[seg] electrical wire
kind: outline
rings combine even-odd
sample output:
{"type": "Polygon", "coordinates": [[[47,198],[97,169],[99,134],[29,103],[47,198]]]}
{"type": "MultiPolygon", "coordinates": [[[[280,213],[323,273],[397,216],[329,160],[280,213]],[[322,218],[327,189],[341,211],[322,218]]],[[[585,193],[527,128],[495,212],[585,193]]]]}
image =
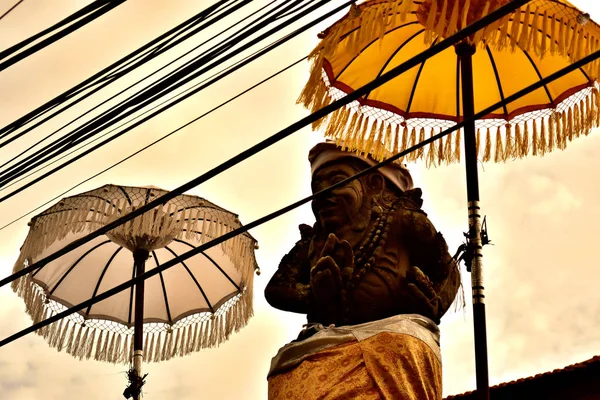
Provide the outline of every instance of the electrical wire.
{"type": "Polygon", "coordinates": [[[40,50],[52,44],[108,12],[126,1],[127,0],[97,0],[92,3],[47,29],[1,52],[0,53],[0,72],[40,50]],[[74,23],[69,26],[36,44],[18,53],[17,52],[31,43],[48,34],[70,23],[74,23]],[[7,59],[10,55],[14,55],[7,59]]]}
{"type": "MultiPolygon", "coordinates": [[[[249,59],[244,63],[228,71],[219,77],[212,80],[208,83],[188,93],[184,96],[146,117],[137,123],[125,129],[111,138],[106,140],[83,153],[78,158],[88,154],[98,148],[111,141],[156,115],[210,85],[221,79],[248,63],[263,55],[282,44],[288,40],[326,18],[327,17],[320,17],[291,34],[283,40],[276,43],[268,49],[249,59]]],[[[96,133],[92,132],[67,143],[63,143],[66,147],[75,145],[95,134],[99,131],[106,128],[106,122],[110,122],[110,118],[122,110],[128,111],[120,119],[142,108],[154,100],[153,98],[145,99],[143,95],[140,100],[134,99],[133,105],[125,104],[120,107],[116,110],[98,119],[91,124],[92,128],[96,133]],[[141,104],[135,105],[141,101],[141,104]]],[[[188,82],[198,76],[213,68],[224,60],[231,57],[228,55],[197,72],[195,62],[183,70],[179,74],[183,74],[184,70],[191,69],[192,75],[185,78],[177,87],[188,82]]],[[[258,37],[243,45],[233,53],[235,55],[259,42],[270,35],[288,25],[290,21],[288,20],[258,37]]],[[[0,199],[1,202],[38,182],[46,177],[72,163],[75,159],[58,167],[9,194],[0,199]]],[[[323,0],[313,6],[308,8],[301,13],[293,17],[292,20],[298,19],[327,3],[329,0],[323,0]]],[[[340,7],[333,12],[326,14],[328,16],[342,9],[352,2],[349,2],[345,5],[340,7]]],[[[152,95],[156,96],[155,91],[153,91],[152,95]]],[[[28,167],[24,169],[29,169],[32,167],[28,167]]]]}
{"type": "Polygon", "coordinates": [[[0,16],[0,20],[2,20],[4,18],[11,12],[20,4],[25,0],[20,0],[16,3],[3,14],[0,16]]]}
{"type": "MultiPolygon", "coordinates": [[[[21,157],[53,136],[70,125],[96,110],[102,106],[146,80],[180,60],[207,43],[223,34],[254,15],[275,2],[277,0],[274,0],[269,3],[258,10],[232,25],[196,46],[182,55],[179,56],[165,65],[156,70],[117,93],[92,108],[49,134],[33,145],[24,150],[0,166],[1,169],[15,160],[21,157]]],[[[56,115],[56,113],[25,131],[23,134],[56,115]]],[[[96,88],[99,90],[104,86],[96,88]]],[[[231,12],[231,10],[227,10],[226,12],[231,12]]],[[[5,187],[12,186],[12,184],[5,187]]],[[[100,136],[105,136],[106,134],[100,136]]],[[[55,162],[54,160],[51,164],[55,162]]]]}
{"type": "Polygon", "coordinates": [[[186,34],[178,40],[174,39],[201,23],[218,12],[224,11],[213,20],[209,21],[192,31],[195,34],[214,23],[219,21],[225,16],[250,3],[253,0],[245,0],[235,4],[239,0],[234,0],[231,8],[224,10],[219,8],[232,0],[220,0],[172,29],[161,35],[85,80],[2,128],[0,128],[0,140],[28,124],[35,121],[59,106],[78,95],[81,96],[54,113],[8,139],[0,143],[1,148],[24,135],[59,114],[112,83],[141,65],[164,53],[187,38],[186,34]]]}
{"type": "MultiPolygon", "coordinates": [[[[0,174],[0,187],[6,184],[6,178],[9,171],[13,176],[16,172],[24,170],[22,166],[27,165],[27,169],[30,170],[38,164],[34,164],[42,157],[46,156],[51,152],[55,153],[67,147],[76,144],[69,139],[75,136],[89,125],[100,119],[113,111],[113,116],[118,115],[118,111],[115,115],[114,111],[120,106],[118,105],[100,115],[60,139],[38,151],[38,155],[33,156],[19,163],[8,168],[0,174]]],[[[201,59],[206,62],[210,61],[214,55],[221,53],[237,43],[248,32],[245,32],[248,28],[268,15],[268,14],[258,18],[253,22],[236,33],[229,41],[224,43],[219,46],[214,46],[209,52],[197,57],[195,60],[201,59]]],[[[175,71],[146,88],[139,91],[136,95],[139,99],[143,100],[146,92],[150,90],[184,69],[184,67],[188,67],[193,60],[180,67],[175,71]]],[[[255,26],[252,30],[256,31],[262,28],[268,20],[255,26]]],[[[76,140],[80,142],[90,137],[88,134],[87,136],[76,140]]],[[[188,81],[175,85],[175,89],[188,81]]],[[[125,105],[121,110],[131,107],[131,105],[125,105]]],[[[135,110],[128,112],[130,114],[144,106],[143,105],[135,110]]],[[[203,63],[198,63],[197,68],[203,63]]],[[[302,1],[296,0],[296,4],[302,1]]],[[[281,6],[277,6],[272,12],[281,6]]],[[[130,96],[130,100],[135,96],[130,96]]],[[[232,57],[229,54],[227,58],[232,57]]],[[[124,101],[119,104],[123,105],[124,101]]],[[[145,104],[149,104],[148,100],[145,104]]],[[[211,69],[215,64],[214,62],[211,69]]]]}
{"type": "MultiPolygon", "coordinates": [[[[170,200],[207,181],[247,159],[334,111],[360,98],[371,91],[393,79],[435,55],[445,50],[474,33],[515,10],[530,0],[513,0],[452,35],[388,71],[363,86],[316,111],[240,153],[192,180],[113,221],[108,223],[95,231],[66,245],[66,246],[1,280],[0,287],[38,269],[99,236],[170,200]]],[[[541,80],[514,94],[505,98],[504,102],[512,102],[526,94],[543,86],[600,57],[600,50],[541,80]]],[[[501,101],[439,134],[420,143],[401,153],[398,157],[420,148],[462,127],[467,123],[486,115],[502,105],[501,101]]],[[[387,165],[393,158],[389,159],[377,165],[387,165]]],[[[1,340],[0,347],[5,343],[1,340]]]]}
{"type": "Polygon", "coordinates": [[[239,93],[233,97],[204,113],[156,140],[108,167],[78,183],[67,190],[26,213],[15,219],[4,226],[0,227],[0,231],[8,227],[45,206],[60,198],[76,188],[105,173],[164,140],[210,114],[263,84],[302,62],[307,59],[308,55],[298,60],[273,74],[259,82],[239,93]]]}

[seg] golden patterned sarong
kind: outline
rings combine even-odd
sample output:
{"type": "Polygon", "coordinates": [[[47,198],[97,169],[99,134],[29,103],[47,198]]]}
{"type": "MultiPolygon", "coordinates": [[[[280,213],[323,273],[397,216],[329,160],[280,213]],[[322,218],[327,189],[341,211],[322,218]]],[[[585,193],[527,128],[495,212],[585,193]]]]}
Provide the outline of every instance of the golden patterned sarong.
{"type": "Polygon", "coordinates": [[[355,339],[345,343],[326,348],[302,358],[301,362],[293,368],[272,374],[268,379],[269,389],[269,400],[339,400],[343,399],[376,400],[382,399],[391,400],[435,400],[442,399],[442,366],[438,357],[427,343],[409,334],[390,332],[382,332],[359,341],[355,339]]]}

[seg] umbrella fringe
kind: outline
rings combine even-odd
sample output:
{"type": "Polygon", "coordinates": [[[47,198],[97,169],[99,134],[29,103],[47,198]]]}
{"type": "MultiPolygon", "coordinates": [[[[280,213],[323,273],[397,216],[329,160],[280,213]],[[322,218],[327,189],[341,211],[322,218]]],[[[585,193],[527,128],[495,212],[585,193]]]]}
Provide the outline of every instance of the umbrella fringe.
{"type": "Polygon", "coordinates": [[[486,131],[485,146],[482,160],[485,162],[489,161],[491,158],[491,149],[492,145],[491,138],[491,132],[489,126],[486,131]]]}

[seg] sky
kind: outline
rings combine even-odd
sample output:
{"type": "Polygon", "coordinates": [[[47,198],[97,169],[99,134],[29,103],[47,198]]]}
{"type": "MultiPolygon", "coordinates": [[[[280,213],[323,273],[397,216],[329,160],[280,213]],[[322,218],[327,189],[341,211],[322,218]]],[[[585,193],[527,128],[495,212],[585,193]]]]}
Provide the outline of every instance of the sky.
{"type": "MultiPolygon", "coordinates": [[[[493,244],[484,249],[490,382],[496,384],[580,362],[600,354],[600,293],[597,289],[600,270],[595,252],[600,236],[596,226],[600,221],[600,186],[595,172],[600,170],[600,132],[596,131],[569,144],[565,151],[498,164],[480,165],[481,203],[493,244]]],[[[309,206],[304,206],[251,231],[261,246],[256,255],[263,274],[255,278],[255,315],[246,327],[217,348],[145,367],[148,376],[143,399],[263,399],[267,397],[267,374],[272,356],[301,330],[305,317],[273,309],[264,301],[263,290],[282,257],[298,239],[298,224],[315,222],[309,206]]],[[[245,96],[175,134],[167,140],[68,193],[74,194],[110,183],[137,186],[152,185],[168,189],[175,188],[305,116],[309,113],[295,102],[308,76],[308,63],[304,62],[245,96]]],[[[0,126],[5,125],[208,6],[210,1],[130,0],[84,28],[0,73],[0,126]]],[[[0,227],[38,206],[99,171],[305,55],[317,44],[317,33],[336,20],[331,18],[265,57],[139,127],[100,150],[0,205],[0,227]]],[[[126,384],[125,366],[89,361],[80,361],[48,347],[42,337],[31,334],[0,349],[0,400],[85,398],[90,399],[119,399],[126,384]]],[[[307,151],[323,137],[306,128],[190,192],[239,214],[245,224],[311,193],[307,151]]],[[[416,185],[424,190],[424,209],[446,239],[452,252],[460,245],[467,223],[464,164],[428,169],[419,163],[409,166],[416,185]]],[[[472,312],[469,300],[469,275],[462,267],[467,304],[466,310],[447,313],[440,324],[445,396],[475,389],[472,312]]],[[[82,0],[26,0],[0,22],[0,50],[20,41],[90,3],[82,0]]],[[[6,286],[0,290],[0,337],[4,338],[32,324],[21,300],[6,286]]],[[[9,276],[28,228],[28,217],[0,231],[0,277],[9,276]]],[[[0,161],[35,142],[80,112],[133,81],[130,77],[59,119],[0,152],[0,161]]],[[[600,21],[600,6],[595,1],[573,0],[574,4],[600,21]]],[[[232,15],[211,31],[173,53],[181,52],[236,20],[232,15]]],[[[163,58],[135,73],[135,79],[163,64],[163,58]]],[[[0,14],[15,2],[0,0],[0,14]]],[[[255,1],[241,16],[267,3],[255,1]]]]}

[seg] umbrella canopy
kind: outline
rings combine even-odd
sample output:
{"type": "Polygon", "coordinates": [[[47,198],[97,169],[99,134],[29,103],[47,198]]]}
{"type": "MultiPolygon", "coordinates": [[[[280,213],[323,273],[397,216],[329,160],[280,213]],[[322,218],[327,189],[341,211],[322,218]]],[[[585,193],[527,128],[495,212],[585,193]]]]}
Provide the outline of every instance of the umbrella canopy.
{"type": "MultiPolygon", "coordinates": [[[[194,248],[241,226],[236,215],[204,199],[189,195],[181,195],[95,239],[13,283],[13,289],[25,300],[27,311],[36,323],[41,320],[134,278],[136,273],[132,252],[142,248],[150,254],[144,268],[148,271],[194,248]]],[[[256,242],[248,233],[236,237],[182,262],[145,281],[143,316],[144,350],[145,360],[158,362],[220,344],[233,332],[244,326],[252,314],[252,294],[253,274],[257,267],[254,254],[256,242]]],[[[106,186],[64,199],[32,219],[29,232],[14,268],[15,272],[34,262],[168,192],[154,187],[106,186]]],[[[115,363],[128,363],[132,355],[136,305],[133,287],[38,331],[54,347],[81,358],[88,358],[115,363]]]]}
{"type": "MultiPolygon", "coordinates": [[[[352,8],[348,14],[321,34],[322,40],[312,53],[313,63],[311,75],[299,101],[314,111],[366,84],[389,70],[414,57],[429,47],[505,4],[509,0],[422,0],[370,0],[352,8]]],[[[474,86],[474,107],[476,113],[600,48],[600,27],[566,1],[534,0],[469,38],[469,43],[477,47],[472,59],[474,86]]],[[[441,52],[369,93],[352,104],[333,113],[326,123],[325,135],[353,150],[372,153],[380,161],[390,152],[397,153],[458,122],[463,119],[459,58],[452,47],[441,52]]],[[[597,79],[600,62],[596,61],[496,110],[477,122],[477,157],[483,161],[500,161],[528,155],[543,155],[556,149],[564,149],[569,141],[599,124],[597,79]]],[[[428,165],[460,161],[460,130],[408,156],[407,161],[426,160],[428,165]]],[[[325,121],[316,122],[315,129],[325,121]]]]}

